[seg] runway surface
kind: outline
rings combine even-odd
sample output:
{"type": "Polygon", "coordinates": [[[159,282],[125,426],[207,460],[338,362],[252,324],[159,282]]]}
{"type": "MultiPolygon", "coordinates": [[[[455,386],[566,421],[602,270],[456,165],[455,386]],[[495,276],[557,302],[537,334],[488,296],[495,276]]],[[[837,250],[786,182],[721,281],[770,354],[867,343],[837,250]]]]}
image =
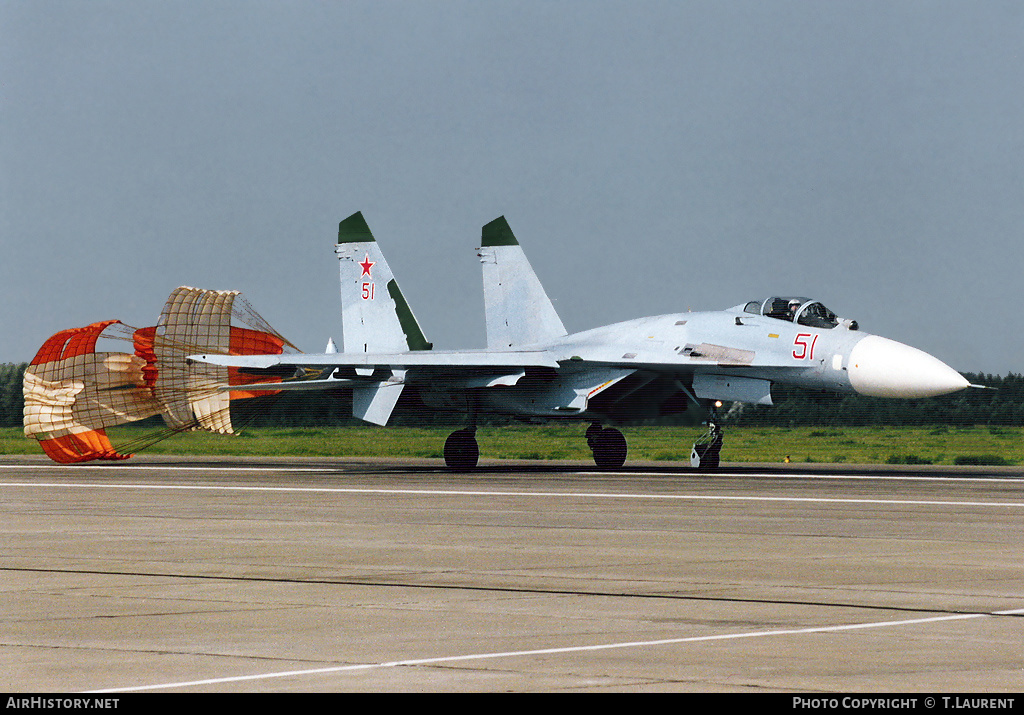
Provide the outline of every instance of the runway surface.
{"type": "Polygon", "coordinates": [[[489,463],[469,475],[448,473],[436,461],[141,458],[98,466],[61,467],[38,457],[0,457],[1,591],[0,690],[17,692],[140,691],[828,691],[945,692],[1020,691],[1024,680],[1024,473],[1019,469],[908,469],[897,471],[747,465],[707,475],[658,463],[604,473],[584,464],[489,463]]]}

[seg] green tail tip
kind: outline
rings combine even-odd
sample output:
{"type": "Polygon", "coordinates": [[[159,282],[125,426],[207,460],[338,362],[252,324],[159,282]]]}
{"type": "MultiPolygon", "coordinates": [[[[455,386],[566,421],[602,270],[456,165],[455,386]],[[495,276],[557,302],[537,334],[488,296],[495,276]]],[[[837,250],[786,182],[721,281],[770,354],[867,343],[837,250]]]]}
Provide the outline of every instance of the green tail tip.
{"type": "Polygon", "coordinates": [[[376,242],[365,220],[360,212],[357,212],[340,222],[339,226],[338,239],[338,244],[347,243],[376,242]]]}
{"type": "Polygon", "coordinates": [[[509,225],[504,216],[502,216],[485,225],[482,230],[482,247],[519,245],[509,225]]]}

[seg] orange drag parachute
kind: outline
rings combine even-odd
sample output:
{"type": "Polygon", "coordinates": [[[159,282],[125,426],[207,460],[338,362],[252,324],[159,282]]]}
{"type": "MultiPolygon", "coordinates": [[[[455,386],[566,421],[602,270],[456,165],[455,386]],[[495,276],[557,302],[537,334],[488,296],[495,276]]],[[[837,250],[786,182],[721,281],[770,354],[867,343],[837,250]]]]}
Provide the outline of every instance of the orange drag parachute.
{"type": "MultiPolygon", "coordinates": [[[[232,355],[261,354],[281,354],[286,346],[294,348],[257,314],[238,291],[215,291],[180,286],[168,298],[155,331],[152,348],[157,366],[154,394],[163,407],[164,418],[169,427],[177,430],[202,429],[225,434],[233,433],[229,410],[230,400],[272,394],[272,391],[259,391],[251,388],[261,380],[241,374],[237,369],[187,362],[186,355],[201,353],[232,355]],[[226,392],[223,387],[239,385],[242,389],[226,392]],[[231,324],[233,320],[247,324],[248,328],[231,324]]],[[[272,377],[264,380],[278,381],[272,377]]]]}
{"type": "Polygon", "coordinates": [[[57,333],[45,342],[26,371],[23,380],[24,408],[24,427],[26,435],[38,439],[44,451],[55,461],[67,463],[99,459],[124,459],[131,455],[119,454],[110,444],[105,428],[146,418],[161,413],[161,406],[145,383],[144,371],[148,366],[146,360],[135,355],[116,352],[95,352],[97,340],[105,331],[131,331],[120,322],[111,320],[57,333]]]}
{"type": "Polygon", "coordinates": [[[227,368],[188,363],[186,355],[198,353],[239,354],[278,354],[295,348],[268,325],[237,291],[212,291],[180,286],[168,298],[157,325],[136,330],[114,319],[56,333],[44,343],[25,373],[23,385],[25,435],[38,439],[44,451],[57,462],[68,463],[102,459],[125,459],[132,455],[119,452],[111,443],[105,429],[160,414],[169,429],[144,441],[148,445],[182,430],[204,429],[221,433],[233,433],[229,401],[274,393],[258,390],[258,382],[276,378],[255,378],[227,368]],[[95,351],[100,337],[132,341],[135,353],[95,351]]]}

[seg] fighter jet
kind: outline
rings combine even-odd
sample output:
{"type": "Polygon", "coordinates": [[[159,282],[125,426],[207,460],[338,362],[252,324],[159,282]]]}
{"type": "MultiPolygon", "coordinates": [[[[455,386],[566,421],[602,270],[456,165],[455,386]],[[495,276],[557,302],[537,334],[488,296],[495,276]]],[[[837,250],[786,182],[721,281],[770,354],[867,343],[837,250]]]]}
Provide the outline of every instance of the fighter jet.
{"type": "Polygon", "coordinates": [[[531,420],[571,419],[589,423],[585,435],[597,466],[616,469],[626,461],[627,445],[621,431],[610,425],[625,419],[679,413],[691,405],[706,411],[707,432],[691,450],[691,465],[700,469],[718,468],[724,432],[716,408],[727,402],[772,405],[772,384],[888,398],[923,398],[966,389],[970,383],[954,369],[919,349],[860,330],[856,321],[838,317],[821,302],[807,297],[777,296],[754,300],[720,311],[678,313],[640,318],[569,335],[504,216],[484,225],[478,256],[482,264],[487,348],[451,351],[433,350],[419,326],[361,212],[341,221],[335,251],[340,264],[344,351],[338,352],[332,340],[324,354],[272,355],[190,355],[193,362],[235,368],[252,375],[279,375],[281,380],[262,387],[284,390],[352,389],[352,415],[371,424],[386,425],[404,389],[414,387],[427,407],[465,410],[466,426],[449,434],[444,447],[445,463],[452,469],[473,469],[477,464],[476,420],[485,413],[531,420]]]}

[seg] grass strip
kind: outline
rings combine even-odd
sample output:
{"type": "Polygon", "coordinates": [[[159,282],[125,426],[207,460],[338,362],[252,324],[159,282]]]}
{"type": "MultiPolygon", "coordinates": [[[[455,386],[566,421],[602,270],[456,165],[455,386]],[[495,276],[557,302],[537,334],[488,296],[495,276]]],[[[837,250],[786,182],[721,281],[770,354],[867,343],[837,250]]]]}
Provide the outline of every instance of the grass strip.
{"type": "MultiPolygon", "coordinates": [[[[728,427],[722,458],[728,462],[785,462],[863,464],[1024,465],[1024,427],[967,427],[854,427],[830,428],[728,427]]],[[[440,458],[449,428],[387,427],[250,428],[233,437],[199,432],[178,434],[147,448],[144,454],[193,455],[369,457],[417,457],[440,458]]],[[[477,437],[482,458],[591,460],[584,437],[585,423],[560,423],[543,425],[516,425],[478,428],[477,437]]],[[[622,429],[629,443],[629,459],[688,463],[692,443],[703,433],[700,427],[637,426],[622,429]]],[[[0,429],[0,454],[40,454],[40,447],[17,428],[0,429]]],[[[153,429],[126,426],[107,431],[115,445],[137,440],[153,429]]]]}

